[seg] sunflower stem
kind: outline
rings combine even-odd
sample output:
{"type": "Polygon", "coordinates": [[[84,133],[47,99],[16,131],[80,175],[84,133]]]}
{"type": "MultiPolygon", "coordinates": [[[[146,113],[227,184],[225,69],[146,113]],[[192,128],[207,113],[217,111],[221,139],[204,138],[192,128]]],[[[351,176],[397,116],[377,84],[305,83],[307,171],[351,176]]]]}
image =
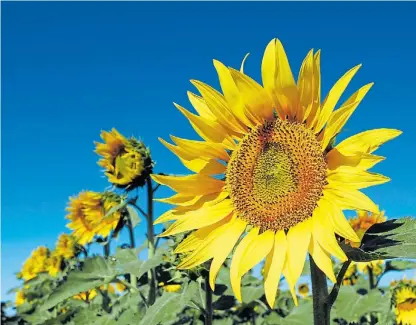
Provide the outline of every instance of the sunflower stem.
{"type": "Polygon", "coordinates": [[[313,260],[312,256],[309,256],[311,273],[312,290],[313,298],[314,325],[330,325],[330,309],[328,303],[328,288],[325,274],[320,270],[313,260]]]}
{"type": "Polygon", "coordinates": [[[212,292],[209,283],[209,272],[208,272],[205,278],[205,286],[204,284],[205,290],[205,312],[206,310],[205,317],[205,325],[212,325],[213,312],[212,301],[212,292]]]}
{"type": "MultiPolygon", "coordinates": [[[[147,227],[148,249],[148,258],[150,259],[154,257],[155,251],[154,239],[153,216],[153,194],[152,181],[149,175],[146,181],[147,189],[147,205],[148,209],[147,216],[147,227]]],[[[155,301],[156,295],[156,284],[155,269],[151,269],[148,273],[149,292],[148,299],[148,306],[152,305],[155,301]]]]}
{"type": "Polygon", "coordinates": [[[352,260],[347,260],[342,266],[337,276],[337,281],[334,285],[328,297],[328,306],[329,310],[331,309],[338,295],[340,289],[342,285],[345,274],[347,271],[349,267],[352,262],[352,260]]]}
{"type": "Polygon", "coordinates": [[[369,286],[370,290],[374,289],[376,288],[374,275],[373,271],[371,267],[367,266],[369,281],[369,286]]]}
{"type": "MultiPolygon", "coordinates": [[[[133,250],[136,247],[135,242],[134,234],[134,230],[132,222],[130,216],[129,216],[127,220],[127,225],[129,232],[130,242],[130,246],[133,250]]],[[[137,288],[137,278],[135,275],[131,274],[130,275],[130,284],[135,288],[137,288]]]]}

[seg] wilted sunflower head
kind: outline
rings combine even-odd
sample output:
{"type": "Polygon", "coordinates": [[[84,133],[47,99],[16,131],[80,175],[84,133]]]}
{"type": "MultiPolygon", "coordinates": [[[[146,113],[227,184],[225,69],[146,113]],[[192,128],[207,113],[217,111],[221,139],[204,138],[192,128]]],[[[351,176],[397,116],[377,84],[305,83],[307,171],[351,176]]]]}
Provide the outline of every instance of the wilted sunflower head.
{"type": "Polygon", "coordinates": [[[82,245],[91,242],[96,235],[104,237],[107,237],[110,233],[117,225],[121,217],[121,212],[117,211],[107,216],[107,214],[111,208],[117,205],[121,202],[121,198],[117,195],[109,192],[101,193],[89,191],[84,191],[77,194],[79,196],[71,197],[67,209],[68,213],[66,217],[70,220],[70,223],[66,226],[73,231],[72,235],[79,244],[82,245]]]}
{"type": "Polygon", "coordinates": [[[177,220],[161,235],[166,236],[194,230],[176,249],[176,253],[188,253],[178,267],[183,269],[192,268],[211,259],[210,284],[213,289],[218,270],[236,245],[230,268],[232,288],[241,302],[241,277],[265,258],[265,292],[268,303],[273,307],[280,276],[284,274],[296,303],[295,285],[302,272],[308,251],[317,265],[335,283],[331,255],[343,262],[348,258],[338,244],[335,234],[352,241],[360,241],[342,212],[347,209],[380,212],[373,201],[359,190],[363,188],[387,182],[389,178],[367,171],[384,158],[372,154],[383,143],[398,136],[401,131],[389,129],[378,129],[359,133],[334,146],[334,140],[371,87],[371,83],[360,88],[335,110],[341,96],[360,66],[350,69],[334,85],[325,98],[321,96],[320,52],[309,51],[301,66],[297,82],[295,82],[284,48],[279,40],[273,39],[266,48],[261,67],[263,86],[243,72],[227,67],[218,61],[214,61],[223,94],[203,82],[192,80],[193,85],[198,89],[200,96],[188,92],[189,99],[198,114],[194,114],[179,105],[175,104],[190,122],[203,141],[189,140],[171,136],[173,144],[160,140],[195,174],[184,176],[151,175],[154,180],[173,189],[178,194],[160,201],[177,206],[160,217],[155,223],[177,220]]]}
{"type": "Polygon", "coordinates": [[[148,175],[152,172],[153,162],[152,162],[149,149],[140,141],[132,137],[128,139],[123,136],[114,128],[110,132],[104,131],[101,132],[101,137],[105,143],[95,142],[96,148],[95,152],[102,157],[99,161],[98,164],[105,169],[105,174],[110,182],[117,187],[129,190],[133,189],[139,186],[143,186],[148,175]]]}
{"type": "Polygon", "coordinates": [[[31,255],[24,263],[20,273],[20,277],[27,281],[32,279],[36,277],[40,273],[47,271],[46,266],[46,261],[49,255],[49,251],[45,246],[41,246],[32,251],[31,255]]]}
{"type": "Polygon", "coordinates": [[[408,282],[400,281],[396,286],[393,292],[392,301],[394,308],[396,316],[396,320],[398,325],[411,325],[416,324],[416,286],[414,282],[408,282]]]}
{"type": "Polygon", "coordinates": [[[368,211],[364,211],[360,210],[362,211],[357,211],[357,216],[349,220],[351,226],[357,234],[360,240],[360,241],[356,242],[349,243],[354,247],[358,247],[364,235],[367,230],[373,225],[379,223],[385,222],[387,219],[384,214],[384,211],[377,213],[369,213],[368,211]]]}
{"type": "Polygon", "coordinates": [[[61,256],[66,259],[69,259],[75,256],[76,250],[76,243],[75,238],[70,235],[66,234],[61,234],[58,239],[56,243],[56,249],[55,247],[56,254],[61,256]]]}

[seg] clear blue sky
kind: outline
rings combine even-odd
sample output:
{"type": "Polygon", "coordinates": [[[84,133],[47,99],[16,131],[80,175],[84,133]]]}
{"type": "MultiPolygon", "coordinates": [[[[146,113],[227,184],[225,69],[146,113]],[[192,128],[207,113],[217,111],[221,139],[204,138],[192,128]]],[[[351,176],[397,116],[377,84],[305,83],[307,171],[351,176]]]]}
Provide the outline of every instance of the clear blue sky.
{"type": "MultiPolygon", "coordinates": [[[[7,288],[16,284],[14,274],[34,247],[44,244],[53,245],[58,234],[65,230],[64,210],[68,197],[84,189],[101,191],[108,185],[96,163],[93,141],[98,140],[100,131],[116,127],[124,134],[141,137],[151,148],[157,172],[178,173],[186,172],[177,159],[156,139],[160,136],[166,138],[171,134],[192,138],[196,137],[185,119],[172,105],[173,100],[189,108],[185,91],[193,88],[188,79],[196,78],[218,87],[212,59],[217,59],[237,68],[247,51],[251,53],[246,64],[246,72],[259,79],[261,57],[265,47],[272,38],[279,37],[284,44],[296,74],[303,58],[310,48],[322,48],[323,92],[327,91],[334,81],[358,62],[364,64],[348,90],[348,94],[367,82],[375,81],[375,85],[347,125],[344,136],[370,128],[387,127],[402,129],[404,134],[381,149],[380,154],[389,157],[375,169],[391,177],[392,182],[367,191],[390,217],[414,215],[416,207],[416,177],[414,172],[416,128],[415,87],[416,64],[414,58],[415,48],[414,36],[416,3],[330,3],[326,2],[314,3],[219,3],[152,3],[130,2],[114,3],[70,2],[64,3],[42,2],[38,3],[2,2],[2,298],[7,288]]],[[[135,229],[139,240],[143,239],[144,229],[135,229]]],[[[159,204],[155,207],[158,214],[167,207],[159,204]]],[[[164,188],[159,194],[169,194],[164,188]]]]}

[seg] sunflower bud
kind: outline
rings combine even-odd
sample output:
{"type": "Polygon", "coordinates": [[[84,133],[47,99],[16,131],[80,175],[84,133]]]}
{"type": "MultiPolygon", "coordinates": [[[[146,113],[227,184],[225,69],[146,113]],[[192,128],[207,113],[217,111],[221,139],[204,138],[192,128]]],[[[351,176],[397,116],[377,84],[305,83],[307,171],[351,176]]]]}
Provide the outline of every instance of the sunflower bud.
{"type": "Polygon", "coordinates": [[[153,163],[151,158],[149,149],[140,141],[132,137],[128,139],[122,135],[114,128],[110,132],[104,131],[101,132],[101,137],[105,143],[95,142],[96,148],[95,152],[102,157],[98,162],[99,166],[103,167],[105,174],[110,182],[115,186],[119,188],[124,188],[128,190],[143,186],[147,178],[152,173],[153,163]]]}

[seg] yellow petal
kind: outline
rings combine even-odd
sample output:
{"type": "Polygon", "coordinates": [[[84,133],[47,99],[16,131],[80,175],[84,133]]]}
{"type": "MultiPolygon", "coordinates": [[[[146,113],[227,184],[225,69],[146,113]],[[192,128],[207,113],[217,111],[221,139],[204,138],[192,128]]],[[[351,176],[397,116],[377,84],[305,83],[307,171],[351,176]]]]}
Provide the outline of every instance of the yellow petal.
{"type": "Polygon", "coordinates": [[[313,237],[320,245],[326,252],[336,257],[341,261],[347,260],[346,255],[340,247],[335,237],[334,230],[326,207],[323,200],[318,201],[318,207],[315,209],[313,217],[313,237]]]}
{"type": "Polygon", "coordinates": [[[309,251],[313,259],[313,260],[318,267],[318,268],[322,270],[330,280],[334,283],[336,282],[336,278],[333,269],[332,262],[330,256],[323,250],[315,239],[313,240],[312,240],[310,244],[309,251]]]}
{"type": "Polygon", "coordinates": [[[223,94],[229,106],[235,117],[245,125],[251,127],[254,125],[252,120],[249,118],[250,116],[246,110],[246,108],[242,98],[228,68],[218,61],[214,59],[214,65],[217,72],[223,94]]]}
{"type": "Polygon", "coordinates": [[[304,221],[289,229],[287,236],[288,247],[288,251],[287,256],[288,266],[291,276],[293,283],[297,282],[302,272],[304,266],[308,248],[310,243],[312,227],[312,219],[307,219],[309,220],[304,221]]]}
{"type": "Polygon", "coordinates": [[[360,133],[346,139],[337,145],[336,148],[338,151],[345,155],[353,154],[357,152],[371,153],[378,149],[381,145],[390,140],[402,134],[402,131],[394,129],[375,129],[360,133]]]}
{"type": "Polygon", "coordinates": [[[315,88],[314,95],[314,99],[311,106],[308,107],[305,113],[307,124],[306,122],[307,127],[312,128],[315,126],[319,119],[320,114],[321,110],[320,104],[321,92],[321,87],[320,64],[320,50],[318,50],[314,56],[313,71],[313,75],[315,88]]]}
{"type": "Polygon", "coordinates": [[[231,75],[237,87],[244,102],[246,107],[249,111],[252,116],[257,119],[255,122],[262,123],[264,119],[273,119],[273,104],[271,99],[267,93],[256,81],[234,69],[230,68],[231,75]]]}
{"type": "Polygon", "coordinates": [[[336,169],[341,166],[348,166],[357,168],[362,170],[366,170],[372,167],[385,159],[384,157],[360,152],[352,153],[345,155],[339,152],[337,148],[333,148],[326,156],[328,164],[328,169],[332,170],[336,169]]]}
{"type": "Polygon", "coordinates": [[[169,227],[166,231],[159,235],[161,237],[178,234],[179,233],[208,226],[217,222],[229,216],[232,212],[234,208],[231,200],[226,199],[213,206],[203,206],[201,209],[193,211],[189,211],[185,216],[174,223],[169,227]]]}
{"type": "Polygon", "coordinates": [[[239,218],[235,218],[235,219],[227,230],[227,233],[220,238],[216,240],[216,247],[212,249],[214,249],[215,254],[211,263],[209,276],[209,280],[212,290],[215,290],[215,280],[219,271],[225,260],[228,256],[234,247],[240,237],[243,233],[246,227],[247,223],[239,218]]]}
{"type": "Polygon", "coordinates": [[[208,106],[220,124],[221,124],[230,130],[239,134],[245,134],[246,128],[241,127],[240,123],[235,119],[233,115],[229,109],[226,101],[223,96],[214,89],[208,85],[202,82],[195,80],[191,80],[191,82],[198,90],[202,96],[208,106]]]}
{"type": "Polygon", "coordinates": [[[328,120],[328,119],[335,107],[339,99],[354,76],[361,66],[362,65],[358,65],[346,72],[334,85],[329,92],[323,103],[321,112],[319,118],[318,122],[315,128],[315,132],[317,133],[321,130],[328,120]]]}
{"type": "Polygon", "coordinates": [[[328,173],[327,180],[331,187],[337,188],[338,187],[342,188],[343,186],[350,187],[356,189],[360,189],[388,182],[390,179],[387,177],[380,174],[373,173],[349,166],[341,166],[328,173]]]}
{"type": "Polygon", "coordinates": [[[225,184],[225,182],[208,176],[198,174],[185,176],[172,176],[160,175],[152,174],[151,176],[154,181],[160,184],[165,185],[173,189],[174,191],[190,195],[200,195],[213,193],[221,191],[225,184]]]}
{"type": "Polygon", "coordinates": [[[288,285],[289,290],[292,296],[295,306],[298,306],[298,303],[297,296],[295,288],[296,282],[292,280],[292,276],[290,271],[289,268],[288,258],[286,258],[286,260],[284,264],[283,270],[282,272],[285,278],[288,285]]]}
{"type": "Polygon", "coordinates": [[[192,205],[202,197],[202,195],[195,196],[193,195],[185,195],[181,193],[179,193],[167,198],[162,198],[160,199],[156,198],[153,200],[160,202],[174,205],[185,206],[192,205]]]}
{"type": "Polygon", "coordinates": [[[337,111],[333,112],[329,118],[322,143],[322,148],[326,148],[331,139],[339,133],[350,117],[365,96],[372,87],[373,82],[362,87],[349,98],[337,111]]]}
{"type": "Polygon", "coordinates": [[[187,92],[188,98],[191,104],[201,117],[202,117],[206,119],[214,121],[216,118],[212,111],[210,109],[207,104],[202,97],[199,96],[189,91],[187,92]]]}
{"type": "Polygon", "coordinates": [[[218,123],[216,122],[191,113],[178,104],[174,103],[175,107],[177,107],[179,111],[185,115],[185,116],[190,122],[192,126],[195,130],[204,140],[209,141],[216,143],[222,143],[228,148],[232,150],[235,146],[235,144],[230,137],[230,135],[226,129],[218,123]]]}
{"type": "Polygon", "coordinates": [[[240,67],[240,72],[243,73],[244,73],[244,69],[245,63],[250,53],[247,53],[243,59],[240,67]]]}
{"type": "Polygon", "coordinates": [[[253,228],[241,241],[238,245],[233,255],[230,271],[231,285],[236,297],[240,302],[242,301],[241,292],[241,278],[239,275],[240,264],[242,260],[243,255],[246,249],[250,244],[257,236],[260,228],[253,228]]]}
{"type": "Polygon", "coordinates": [[[191,171],[202,174],[207,175],[217,175],[225,173],[226,170],[226,166],[217,161],[212,159],[208,160],[197,158],[192,160],[188,160],[180,159],[183,165],[189,169],[191,171]]]}
{"type": "Polygon", "coordinates": [[[354,242],[358,242],[360,241],[357,235],[346,218],[342,210],[334,203],[330,201],[324,200],[328,209],[332,212],[330,212],[332,224],[334,228],[335,233],[345,238],[354,242]]]}
{"type": "Polygon", "coordinates": [[[303,122],[307,116],[305,116],[309,106],[312,106],[314,98],[315,98],[314,94],[316,91],[316,86],[314,83],[315,80],[313,75],[314,71],[314,61],[313,50],[310,50],[303,62],[299,73],[297,86],[299,94],[299,101],[298,110],[296,114],[296,121],[303,122]]]}
{"type": "Polygon", "coordinates": [[[184,139],[170,135],[172,141],[176,143],[179,147],[189,153],[193,153],[201,157],[213,159],[220,159],[225,161],[229,161],[229,154],[225,151],[225,147],[221,144],[217,143],[203,141],[199,141],[184,139]]]}
{"type": "Polygon", "coordinates": [[[227,231],[230,227],[235,219],[231,215],[228,219],[228,221],[216,229],[214,229],[194,251],[183,260],[177,267],[179,269],[187,269],[192,268],[205,262],[213,257],[216,253],[218,249],[218,244],[222,244],[224,236],[226,236],[228,232],[227,231]]]}
{"type": "Polygon", "coordinates": [[[283,229],[275,234],[274,244],[273,249],[269,254],[266,260],[266,264],[268,265],[267,270],[265,267],[265,281],[264,286],[266,299],[270,307],[273,309],[276,297],[276,293],[286,258],[287,246],[286,236],[283,229]]]}
{"type": "Polygon", "coordinates": [[[334,202],[339,204],[340,207],[344,209],[361,210],[369,211],[375,213],[379,213],[379,210],[376,204],[366,195],[358,190],[345,187],[341,188],[340,187],[332,188],[330,184],[328,184],[325,191],[329,199],[334,200],[334,202]]]}
{"type": "Polygon", "coordinates": [[[249,245],[246,249],[243,255],[242,260],[240,264],[239,270],[239,274],[241,277],[245,274],[256,265],[262,261],[265,257],[271,250],[273,246],[274,240],[274,231],[268,230],[257,236],[249,245]]]}

